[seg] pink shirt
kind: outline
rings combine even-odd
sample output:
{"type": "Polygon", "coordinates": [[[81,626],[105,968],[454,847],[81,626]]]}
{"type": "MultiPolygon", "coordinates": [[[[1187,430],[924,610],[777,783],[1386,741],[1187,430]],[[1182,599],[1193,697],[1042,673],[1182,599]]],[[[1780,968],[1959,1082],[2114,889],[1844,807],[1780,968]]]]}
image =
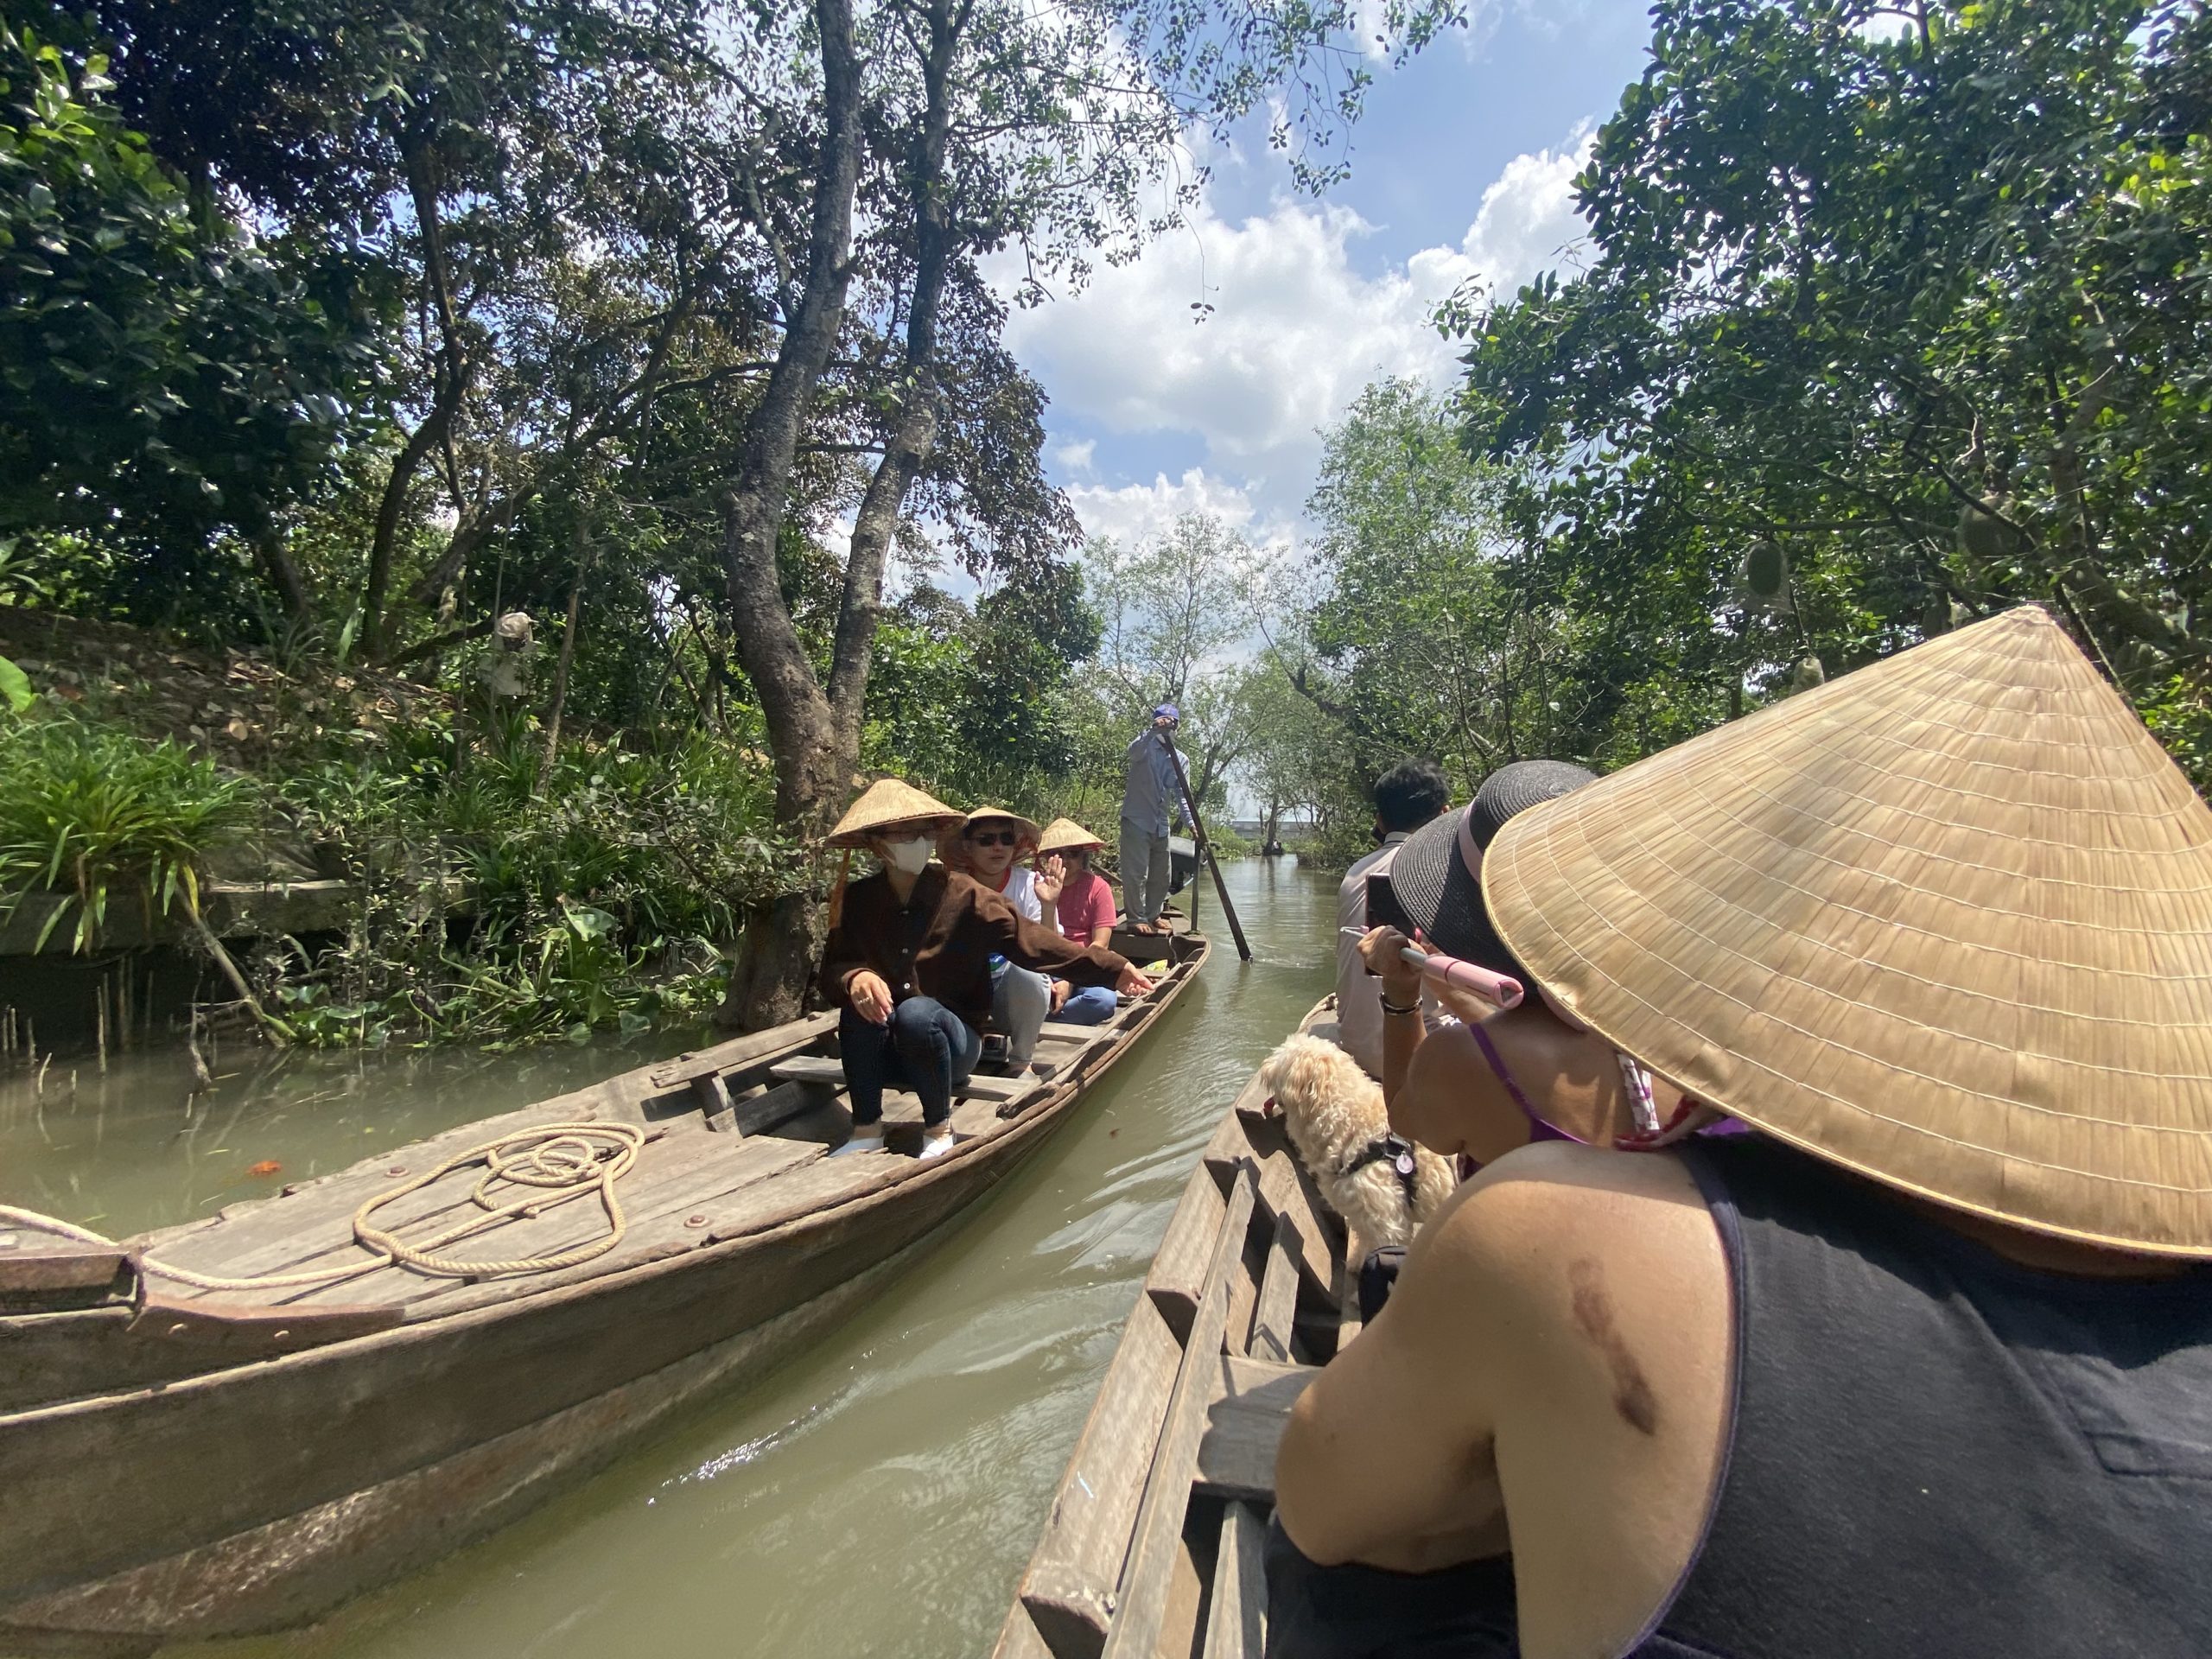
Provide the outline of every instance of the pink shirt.
{"type": "Polygon", "coordinates": [[[1057,907],[1058,922],[1061,931],[1068,939],[1088,944],[1095,928],[1112,926],[1116,914],[1116,905],[1109,884],[1096,873],[1086,871],[1066,878],[1057,907]]]}

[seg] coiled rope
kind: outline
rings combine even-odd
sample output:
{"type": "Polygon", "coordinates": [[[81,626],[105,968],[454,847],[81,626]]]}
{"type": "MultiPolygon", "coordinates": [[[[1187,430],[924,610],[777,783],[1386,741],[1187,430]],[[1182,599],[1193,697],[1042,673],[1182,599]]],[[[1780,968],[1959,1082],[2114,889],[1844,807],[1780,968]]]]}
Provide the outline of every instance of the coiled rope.
{"type": "MultiPolygon", "coordinates": [[[[544,1125],[511,1132],[448,1159],[433,1168],[369,1198],[353,1213],[353,1238],[373,1259],[286,1274],[234,1276],[210,1274],[141,1257],[142,1270],[203,1290],[270,1290],[334,1282],[393,1265],[403,1265],[428,1274],[461,1278],[490,1278],[554,1271],[586,1262],[617,1247],[627,1231],[615,1184],[635,1163],[645,1141],[644,1129],[625,1123],[573,1122],[544,1125]],[[473,1260],[439,1254],[447,1247],[514,1218],[531,1219],[581,1197],[598,1196],[610,1227],[606,1236],[559,1253],[493,1260],[473,1260]],[[486,1166],[468,1195],[483,1212],[416,1244],[371,1224],[374,1211],[479,1160],[486,1166]],[[503,1203],[494,1202],[493,1187],[502,1182],[530,1190],[503,1203]]],[[[118,1242],[55,1217],[0,1205],[0,1221],[28,1225],[95,1245],[116,1249],[118,1242]]]]}

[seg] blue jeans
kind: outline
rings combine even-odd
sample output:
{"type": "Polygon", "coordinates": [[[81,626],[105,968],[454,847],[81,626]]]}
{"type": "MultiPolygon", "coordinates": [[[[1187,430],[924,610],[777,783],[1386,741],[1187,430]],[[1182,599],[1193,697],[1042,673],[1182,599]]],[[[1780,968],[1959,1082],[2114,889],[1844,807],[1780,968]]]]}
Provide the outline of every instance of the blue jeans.
{"type": "Polygon", "coordinates": [[[1090,987],[1073,989],[1055,1018],[1061,1023],[1080,1026],[1100,1025],[1112,1018],[1118,1007],[1117,994],[1109,987],[1090,987]]]}
{"type": "Polygon", "coordinates": [[[981,1038],[963,1019],[934,999],[916,995],[896,1005],[887,1026],[876,1026],[848,1007],[842,1011],[838,1027],[840,1052],[848,1085],[855,1128],[872,1127],[881,1120],[883,1093],[887,1088],[910,1088],[921,1100],[925,1125],[940,1126],[949,1119],[952,1091],[968,1079],[980,1053],[981,1038]]]}

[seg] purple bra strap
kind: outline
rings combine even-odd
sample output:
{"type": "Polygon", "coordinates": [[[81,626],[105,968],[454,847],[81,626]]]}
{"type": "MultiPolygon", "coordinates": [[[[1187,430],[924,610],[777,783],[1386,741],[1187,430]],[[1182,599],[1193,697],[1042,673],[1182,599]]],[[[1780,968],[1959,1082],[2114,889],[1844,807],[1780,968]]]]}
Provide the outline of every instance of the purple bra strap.
{"type": "Polygon", "coordinates": [[[1493,1071],[1531,1125],[1530,1142],[1556,1140],[1581,1144],[1589,1144],[1554,1126],[1539,1115],[1507,1066],[1483,1024],[1478,1021],[1466,1025],[1493,1071]]]}

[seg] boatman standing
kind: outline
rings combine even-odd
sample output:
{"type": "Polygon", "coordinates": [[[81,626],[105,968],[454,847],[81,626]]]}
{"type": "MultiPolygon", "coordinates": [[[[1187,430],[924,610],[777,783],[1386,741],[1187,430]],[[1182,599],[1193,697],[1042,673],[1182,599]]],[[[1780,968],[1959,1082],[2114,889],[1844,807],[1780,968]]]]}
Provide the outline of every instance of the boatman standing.
{"type": "Polygon", "coordinates": [[[1120,860],[1128,929],[1135,933],[1160,932],[1159,914],[1168,895],[1171,876],[1170,832],[1184,824],[1184,809],[1175,763],[1167,745],[1180,721],[1177,708],[1170,702],[1155,706],[1147,728],[1128,747],[1125,791],[1122,806],[1120,860]]]}
{"type": "Polygon", "coordinates": [[[882,1097],[886,1088],[910,1088],[921,1100],[925,1128],[920,1157],[931,1160],[952,1149],[951,1096],[974,1069],[994,1001],[992,957],[1082,986],[1109,986],[1133,996],[1150,992],[1151,982],[1121,956],[1102,947],[1080,945],[1021,916],[1001,897],[969,876],[931,861],[938,837],[963,826],[965,817],[912,785],[888,778],[873,785],[849,810],[829,837],[831,847],[874,851],[882,868],[838,891],[818,984],[825,998],[840,1010],[839,1042],[854,1120],[854,1135],[836,1154],[883,1150],[882,1097]]]}

